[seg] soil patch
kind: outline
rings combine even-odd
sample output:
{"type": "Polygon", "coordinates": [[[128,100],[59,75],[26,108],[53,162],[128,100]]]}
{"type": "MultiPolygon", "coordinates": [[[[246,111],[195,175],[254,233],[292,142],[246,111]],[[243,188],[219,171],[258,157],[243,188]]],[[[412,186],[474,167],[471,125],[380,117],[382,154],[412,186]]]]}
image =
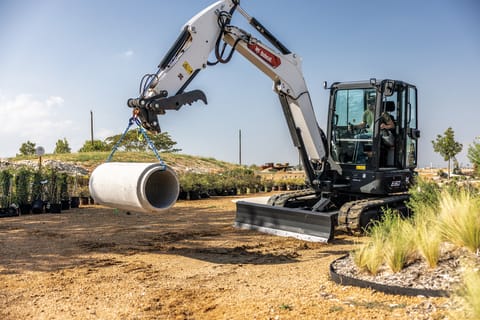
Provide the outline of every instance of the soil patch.
{"type": "Polygon", "coordinates": [[[360,238],[339,234],[331,244],[311,243],[295,239],[278,237],[232,228],[235,212],[234,196],[193,201],[180,201],[166,214],[130,214],[106,207],[89,206],[68,210],[61,214],[46,214],[4,218],[0,220],[0,319],[440,319],[445,318],[452,305],[447,298],[410,297],[389,295],[372,290],[339,285],[330,280],[329,267],[332,262],[351,251],[360,238]]]}

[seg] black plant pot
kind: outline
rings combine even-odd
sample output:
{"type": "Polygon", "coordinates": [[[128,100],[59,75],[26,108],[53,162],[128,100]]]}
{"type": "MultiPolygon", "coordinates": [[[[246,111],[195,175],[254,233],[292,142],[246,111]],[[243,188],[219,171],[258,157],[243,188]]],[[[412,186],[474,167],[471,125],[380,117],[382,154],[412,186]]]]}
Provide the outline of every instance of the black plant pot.
{"type": "Polygon", "coordinates": [[[43,213],[44,211],[44,201],[37,199],[32,202],[32,213],[37,214],[43,213]]]}
{"type": "Polygon", "coordinates": [[[49,209],[48,210],[49,213],[61,213],[62,208],[62,204],[60,203],[49,203],[48,206],[49,209]]]}
{"type": "Polygon", "coordinates": [[[0,217],[11,217],[18,216],[18,212],[15,208],[11,207],[7,208],[0,208],[0,217]]]}
{"type": "Polygon", "coordinates": [[[61,210],[66,210],[70,209],[70,200],[61,200],[61,210]]]}
{"type": "Polygon", "coordinates": [[[178,199],[181,200],[186,200],[187,198],[187,192],[183,191],[181,191],[180,193],[179,191],[178,199]]]}
{"type": "Polygon", "coordinates": [[[188,193],[187,199],[192,200],[197,200],[201,199],[200,195],[198,191],[189,191],[189,195],[188,193]]]}
{"type": "Polygon", "coordinates": [[[71,197],[70,202],[70,207],[73,208],[78,208],[80,204],[80,198],[78,197],[71,197]]]}
{"type": "Polygon", "coordinates": [[[30,214],[32,209],[32,205],[30,204],[22,204],[19,206],[20,214],[23,215],[30,214]]]}

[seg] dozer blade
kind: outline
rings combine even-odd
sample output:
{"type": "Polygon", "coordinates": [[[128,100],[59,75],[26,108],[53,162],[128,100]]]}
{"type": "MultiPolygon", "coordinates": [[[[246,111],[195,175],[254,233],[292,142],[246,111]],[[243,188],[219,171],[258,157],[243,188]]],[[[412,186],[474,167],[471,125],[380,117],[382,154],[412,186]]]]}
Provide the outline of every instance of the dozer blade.
{"type": "Polygon", "coordinates": [[[317,242],[327,242],[333,239],[335,220],[337,212],[328,213],[318,212],[314,212],[293,208],[288,208],[261,204],[243,201],[238,201],[235,221],[234,226],[238,228],[258,231],[279,236],[292,237],[306,241],[317,242]]]}

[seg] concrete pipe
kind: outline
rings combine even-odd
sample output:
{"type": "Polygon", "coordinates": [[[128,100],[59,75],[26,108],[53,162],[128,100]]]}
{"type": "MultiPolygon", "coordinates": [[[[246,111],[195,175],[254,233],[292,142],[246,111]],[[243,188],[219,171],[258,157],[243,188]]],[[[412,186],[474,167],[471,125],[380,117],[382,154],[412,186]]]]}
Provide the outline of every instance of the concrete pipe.
{"type": "Polygon", "coordinates": [[[167,210],[175,204],[179,193],[179,182],[176,174],[170,167],[166,167],[158,163],[129,163],[109,162],[101,165],[96,168],[91,175],[89,183],[90,193],[96,203],[127,211],[146,212],[158,213],[167,210]]]}

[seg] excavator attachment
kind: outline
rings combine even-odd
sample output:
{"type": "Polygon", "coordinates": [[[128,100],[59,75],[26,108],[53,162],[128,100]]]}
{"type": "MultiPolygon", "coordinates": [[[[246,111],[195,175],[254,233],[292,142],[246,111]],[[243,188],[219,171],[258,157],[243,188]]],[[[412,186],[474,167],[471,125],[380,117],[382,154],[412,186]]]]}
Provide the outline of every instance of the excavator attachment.
{"type": "Polygon", "coordinates": [[[170,97],[166,97],[166,91],[159,95],[151,98],[132,98],[127,101],[127,105],[131,108],[138,110],[138,114],[144,127],[151,132],[157,133],[161,132],[156,115],[165,114],[165,110],[178,110],[185,105],[190,105],[196,101],[200,100],[207,104],[207,98],[203,91],[199,90],[192,90],[194,91],[184,92],[170,97]]]}
{"type": "Polygon", "coordinates": [[[292,237],[306,241],[317,242],[327,242],[333,239],[334,233],[334,227],[336,223],[337,212],[316,212],[293,208],[282,207],[243,201],[238,201],[236,204],[237,208],[234,226],[238,228],[258,231],[279,236],[292,237]]]}

